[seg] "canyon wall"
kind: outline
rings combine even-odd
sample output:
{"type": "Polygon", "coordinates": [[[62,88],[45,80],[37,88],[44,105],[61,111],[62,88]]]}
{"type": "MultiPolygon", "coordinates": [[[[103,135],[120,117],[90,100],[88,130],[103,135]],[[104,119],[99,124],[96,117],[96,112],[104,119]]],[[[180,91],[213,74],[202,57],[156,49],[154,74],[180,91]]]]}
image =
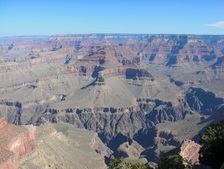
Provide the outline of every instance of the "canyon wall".
{"type": "MultiPolygon", "coordinates": [[[[32,124],[38,126],[50,122],[55,124],[60,123],[69,123],[78,128],[83,128],[97,132],[102,141],[114,152],[110,154],[116,156],[118,151],[123,150],[133,142],[144,148],[141,152],[148,161],[155,161],[164,153],[172,148],[176,147],[189,136],[194,139],[198,132],[202,131],[206,124],[213,121],[218,121],[223,118],[223,103],[224,93],[222,88],[224,80],[224,58],[224,36],[206,35],[136,35],[102,34],[92,34],[90,35],[56,35],[49,37],[23,37],[0,40],[0,76],[1,80],[0,89],[0,115],[6,118],[7,122],[19,125],[27,125],[32,124]],[[193,121],[196,115],[198,122],[187,136],[175,134],[181,127],[193,121]],[[171,132],[167,129],[177,124],[177,127],[171,132]],[[148,143],[140,141],[142,137],[147,138],[148,143]],[[159,130],[157,126],[162,126],[159,130]]],[[[6,156],[16,160],[23,152],[32,150],[32,142],[28,140],[34,136],[30,130],[20,135],[20,140],[10,143],[11,151],[18,152],[13,156],[10,151],[6,156]],[[31,146],[21,148],[12,144],[21,145],[28,142],[31,146]],[[29,138],[27,141],[24,137],[29,138]]]]}

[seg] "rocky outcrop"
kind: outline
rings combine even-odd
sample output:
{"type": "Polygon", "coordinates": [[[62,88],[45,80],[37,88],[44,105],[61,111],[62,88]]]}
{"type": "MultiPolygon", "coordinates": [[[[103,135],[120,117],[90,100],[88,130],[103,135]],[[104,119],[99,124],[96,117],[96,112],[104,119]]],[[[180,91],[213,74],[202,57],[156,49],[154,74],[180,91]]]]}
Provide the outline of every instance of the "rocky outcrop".
{"type": "Polygon", "coordinates": [[[142,151],[144,150],[144,148],[138,144],[138,143],[133,140],[129,143],[130,142],[126,142],[120,145],[114,153],[113,155],[116,157],[124,157],[128,158],[127,157],[131,159],[139,159],[142,151]]]}
{"type": "Polygon", "coordinates": [[[105,169],[104,157],[109,157],[111,152],[101,141],[98,137],[96,133],[84,130],[85,129],[78,129],[71,125],[67,124],[60,124],[52,125],[48,123],[39,127],[31,126],[16,126],[11,124],[7,124],[4,118],[0,118],[0,168],[9,169],[16,169],[20,167],[25,168],[29,168],[32,166],[37,166],[41,168],[48,166],[55,168],[63,166],[66,168],[83,168],[87,167],[105,169]],[[48,154],[51,154],[49,158],[48,154]]]}
{"type": "Polygon", "coordinates": [[[199,164],[199,151],[201,147],[201,145],[191,140],[186,139],[186,140],[183,141],[180,147],[180,150],[179,155],[183,157],[183,159],[184,159],[191,165],[195,165],[199,164]]]}
{"type": "Polygon", "coordinates": [[[0,140],[1,140],[0,144],[0,148],[1,152],[0,159],[1,163],[0,164],[0,168],[13,169],[17,169],[19,166],[19,158],[26,153],[29,153],[34,147],[35,130],[29,130],[25,128],[9,124],[6,123],[4,118],[1,118],[0,121],[1,125],[0,132],[0,140]]]}
{"type": "Polygon", "coordinates": [[[21,168],[30,168],[30,166],[33,166],[41,168],[66,168],[71,169],[76,168],[80,168],[107,169],[104,161],[104,157],[108,157],[111,152],[100,140],[95,132],[84,130],[86,129],[76,129],[73,125],[69,124],[59,123],[54,125],[46,123],[37,128],[37,136],[35,140],[35,148],[32,156],[28,155],[29,158],[26,156],[21,159],[21,165],[20,163],[21,168]]]}

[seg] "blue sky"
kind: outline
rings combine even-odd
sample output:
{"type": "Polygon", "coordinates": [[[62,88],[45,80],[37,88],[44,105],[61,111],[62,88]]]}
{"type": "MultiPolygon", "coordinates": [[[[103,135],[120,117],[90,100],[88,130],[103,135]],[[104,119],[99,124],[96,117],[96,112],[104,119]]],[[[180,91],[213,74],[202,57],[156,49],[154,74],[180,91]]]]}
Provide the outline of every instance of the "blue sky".
{"type": "Polygon", "coordinates": [[[156,34],[160,33],[167,34],[220,34],[224,35],[224,0],[0,0],[0,36],[29,35],[41,35],[64,34],[107,33],[137,33],[156,34]]]}

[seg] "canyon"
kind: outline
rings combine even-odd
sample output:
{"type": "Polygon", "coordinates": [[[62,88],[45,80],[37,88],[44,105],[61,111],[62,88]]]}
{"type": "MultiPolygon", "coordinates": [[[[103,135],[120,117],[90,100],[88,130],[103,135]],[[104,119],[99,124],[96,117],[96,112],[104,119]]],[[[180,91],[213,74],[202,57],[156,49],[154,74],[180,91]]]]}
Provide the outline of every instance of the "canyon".
{"type": "MultiPolygon", "coordinates": [[[[6,119],[0,121],[0,128],[14,131],[18,130],[18,137],[9,135],[1,137],[14,141],[19,138],[19,143],[25,143],[26,147],[12,148],[15,143],[11,145],[1,144],[0,150],[4,156],[0,158],[9,162],[0,164],[16,167],[33,168],[42,164],[51,168],[62,165],[62,159],[67,160],[64,168],[68,168],[75,164],[83,169],[85,165],[106,168],[105,164],[115,157],[125,157],[128,161],[151,162],[156,163],[162,155],[180,146],[185,139],[191,139],[198,143],[198,135],[210,122],[217,122],[224,118],[224,35],[185,35],[105,34],[87,34],[82,35],[25,36],[21,37],[0,37],[0,116],[6,119]],[[54,151],[57,155],[62,149],[72,156],[76,156],[75,152],[83,152],[84,154],[81,160],[72,161],[66,153],[59,157],[55,154],[51,159],[48,154],[53,146],[59,148],[54,151]],[[88,148],[94,137],[98,141],[88,148]],[[84,146],[80,145],[84,149],[79,150],[79,145],[83,142],[84,146]],[[93,154],[87,156],[87,149],[93,154]],[[40,132],[45,129],[47,134],[40,132]],[[85,164],[84,159],[90,159],[85,164]],[[46,163],[48,158],[51,164],[46,163]]],[[[186,156],[189,152],[183,152],[186,156]]]]}

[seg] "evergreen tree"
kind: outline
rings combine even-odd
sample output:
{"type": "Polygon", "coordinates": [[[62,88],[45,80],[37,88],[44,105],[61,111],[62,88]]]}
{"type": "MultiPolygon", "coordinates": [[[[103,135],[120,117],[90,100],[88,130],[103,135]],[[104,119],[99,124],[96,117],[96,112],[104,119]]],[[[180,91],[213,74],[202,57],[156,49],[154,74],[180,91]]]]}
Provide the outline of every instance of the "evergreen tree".
{"type": "Polygon", "coordinates": [[[179,155],[170,155],[162,157],[161,157],[158,164],[158,168],[161,169],[187,169],[191,168],[189,166],[185,166],[184,163],[184,159],[179,155]]]}
{"type": "Polygon", "coordinates": [[[202,146],[199,152],[200,155],[199,158],[201,164],[208,165],[215,169],[219,169],[223,163],[224,161],[224,120],[217,124],[211,123],[206,129],[205,133],[201,134],[200,137],[200,142],[202,146]]]}

